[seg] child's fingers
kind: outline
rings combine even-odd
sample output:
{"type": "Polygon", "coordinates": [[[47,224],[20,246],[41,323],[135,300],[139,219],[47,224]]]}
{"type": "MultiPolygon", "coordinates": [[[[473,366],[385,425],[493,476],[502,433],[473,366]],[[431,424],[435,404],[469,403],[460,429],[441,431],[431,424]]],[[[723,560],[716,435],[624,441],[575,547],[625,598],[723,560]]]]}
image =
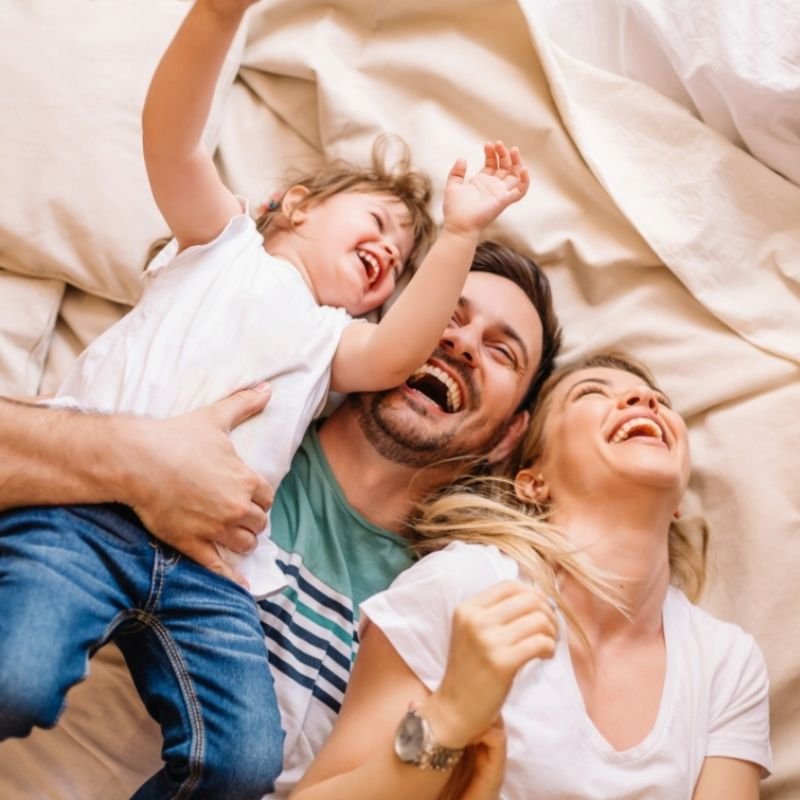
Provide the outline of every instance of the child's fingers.
{"type": "Polygon", "coordinates": [[[524,165],[519,168],[518,175],[519,181],[518,188],[522,195],[526,194],[530,185],[530,174],[528,168],[524,165]]]}
{"type": "Polygon", "coordinates": [[[454,180],[462,183],[466,174],[467,164],[466,160],[462,158],[458,158],[455,162],[448,175],[448,180],[454,180]]]}
{"type": "Polygon", "coordinates": [[[510,171],[512,167],[512,162],[511,153],[502,141],[498,140],[494,146],[498,159],[498,164],[500,169],[510,171]]]}
{"type": "Polygon", "coordinates": [[[498,159],[494,144],[491,142],[484,142],[484,169],[493,171],[497,169],[497,165],[498,159]]]}

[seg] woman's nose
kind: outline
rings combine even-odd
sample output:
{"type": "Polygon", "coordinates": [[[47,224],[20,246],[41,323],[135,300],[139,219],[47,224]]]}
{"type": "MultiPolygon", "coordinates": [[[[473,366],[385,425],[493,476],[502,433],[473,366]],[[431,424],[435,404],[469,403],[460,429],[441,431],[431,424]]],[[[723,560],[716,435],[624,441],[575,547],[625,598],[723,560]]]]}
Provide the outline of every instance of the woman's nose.
{"type": "Polygon", "coordinates": [[[642,405],[647,407],[652,411],[657,413],[659,408],[658,401],[654,392],[648,387],[643,386],[628,390],[621,395],[620,402],[620,407],[632,407],[638,405],[642,405]]]}

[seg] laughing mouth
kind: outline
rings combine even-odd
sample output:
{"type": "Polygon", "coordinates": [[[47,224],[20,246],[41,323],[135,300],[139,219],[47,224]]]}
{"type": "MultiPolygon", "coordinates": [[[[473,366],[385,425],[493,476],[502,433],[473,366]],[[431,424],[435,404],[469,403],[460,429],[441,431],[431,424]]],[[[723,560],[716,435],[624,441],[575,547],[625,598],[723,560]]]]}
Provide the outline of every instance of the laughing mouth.
{"type": "Polygon", "coordinates": [[[381,271],[381,266],[379,260],[372,254],[364,250],[358,250],[357,254],[364,268],[367,278],[368,284],[371,286],[380,277],[381,271]]]}
{"type": "Polygon", "coordinates": [[[462,391],[456,381],[443,370],[433,365],[426,363],[414,372],[405,383],[408,387],[419,392],[427,397],[446,413],[456,413],[462,409],[464,404],[462,391]]]}
{"type": "Polygon", "coordinates": [[[645,417],[637,417],[624,422],[616,431],[610,441],[613,443],[620,443],[636,437],[653,438],[665,444],[664,432],[660,426],[652,419],[645,417]]]}

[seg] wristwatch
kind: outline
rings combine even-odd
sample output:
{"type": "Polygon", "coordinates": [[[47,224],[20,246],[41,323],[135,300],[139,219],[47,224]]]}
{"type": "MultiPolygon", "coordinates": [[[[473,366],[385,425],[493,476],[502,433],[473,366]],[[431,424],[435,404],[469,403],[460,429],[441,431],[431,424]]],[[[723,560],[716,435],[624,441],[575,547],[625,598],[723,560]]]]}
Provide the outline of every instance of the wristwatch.
{"type": "Polygon", "coordinates": [[[458,763],[464,753],[464,749],[452,749],[441,746],[437,743],[429,724],[415,709],[411,709],[405,714],[398,727],[395,735],[394,746],[395,753],[402,762],[411,764],[421,769],[431,769],[439,771],[445,771],[450,769],[458,763]]]}

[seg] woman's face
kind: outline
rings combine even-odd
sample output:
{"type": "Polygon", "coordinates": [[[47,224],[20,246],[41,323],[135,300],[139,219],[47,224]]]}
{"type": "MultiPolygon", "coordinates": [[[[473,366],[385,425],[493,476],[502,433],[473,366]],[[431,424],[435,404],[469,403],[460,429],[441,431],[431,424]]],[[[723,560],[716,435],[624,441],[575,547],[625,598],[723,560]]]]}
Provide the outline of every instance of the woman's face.
{"type": "Polygon", "coordinates": [[[570,494],[584,498],[611,491],[618,485],[622,491],[632,491],[636,485],[664,490],[675,495],[676,508],[685,490],[689,475],[689,451],[687,430],[682,418],[670,408],[669,400],[659,391],[652,388],[639,376],[620,369],[598,367],[580,370],[565,377],[555,388],[550,397],[544,428],[544,450],[535,471],[541,474],[546,485],[547,499],[551,502],[565,501],[570,494]]]}

